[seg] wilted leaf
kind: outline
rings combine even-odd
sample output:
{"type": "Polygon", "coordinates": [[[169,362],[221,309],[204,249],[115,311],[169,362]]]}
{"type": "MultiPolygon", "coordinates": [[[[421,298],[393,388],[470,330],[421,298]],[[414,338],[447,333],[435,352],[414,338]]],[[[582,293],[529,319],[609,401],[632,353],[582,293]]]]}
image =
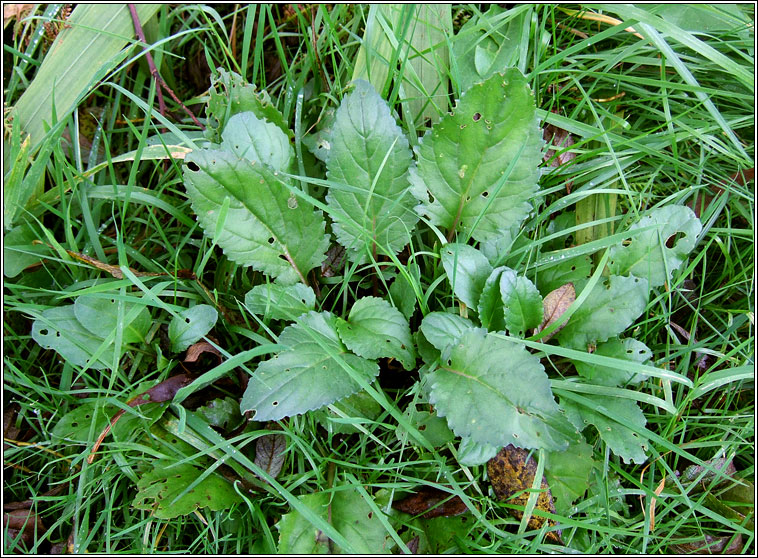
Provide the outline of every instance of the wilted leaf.
{"type": "Polygon", "coordinates": [[[256,440],[255,459],[255,464],[257,465],[272,477],[276,478],[281,471],[284,461],[284,453],[286,449],[286,439],[284,435],[276,433],[272,433],[260,437],[256,440]]]}
{"type": "MultiPolygon", "coordinates": [[[[21,541],[25,544],[30,544],[34,542],[46,532],[46,528],[39,517],[29,508],[16,509],[3,513],[4,551],[12,550],[8,548],[11,539],[14,539],[21,534],[21,541]]],[[[17,546],[11,552],[18,553],[17,546]]]]}
{"type": "Polygon", "coordinates": [[[717,485],[726,482],[736,473],[736,469],[731,460],[724,457],[717,457],[705,462],[722,474],[719,474],[706,467],[694,464],[687,467],[679,479],[682,484],[687,485],[695,481],[700,477],[700,482],[707,485],[718,478],[717,485]]]}
{"type": "MultiPolygon", "coordinates": [[[[342,535],[357,553],[364,554],[389,553],[390,545],[387,540],[385,527],[370,506],[355,489],[332,492],[321,492],[300,496],[299,500],[315,515],[330,523],[338,533],[342,535]]],[[[330,541],[326,534],[317,528],[297,510],[293,510],[283,516],[277,525],[279,532],[279,554],[330,554],[347,551],[330,541]]]]}
{"type": "Polygon", "coordinates": [[[207,507],[213,511],[221,511],[242,500],[230,483],[215,473],[208,475],[197,484],[196,482],[204,471],[188,463],[177,465],[164,461],[157,461],[152,469],[144,474],[137,483],[138,492],[132,504],[133,508],[149,511],[158,519],[170,519],[191,513],[199,508],[207,507]]]}
{"type": "Polygon", "coordinates": [[[171,341],[171,349],[175,352],[180,352],[186,349],[199,340],[204,336],[208,334],[215,324],[218,317],[218,313],[216,309],[209,305],[203,304],[198,304],[190,308],[181,311],[177,317],[173,317],[169,325],[168,334],[171,341]]]}
{"type": "Polygon", "coordinates": [[[479,329],[466,330],[458,341],[443,352],[441,365],[427,376],[431,388],[430,400],[439,415],[446,417],[452,430],[459,436],[469,436],[476,442],[496,445],[511,441],[527,448],[565,449],[575,437],[576,430],[559,411],[551,390],[548,378],[538,357],[528,352],[524,346],[479,329]]]}
{"type": "Polygon", "coordinates": [[[411,370],[415,366],[416,356],[408,322],[401,312],[384,299],[369,296],[358,299],[352,306],[347,321],[337,319],[337,330],[342,341],[353,353],[368,359],[375,359],[384,357],[397,359],[406,370],[411,370]]]}
{"type": "Polygon", "coordinates": [[[344,268],[345,262],[345,256],[346,252],[344,247],[339,244],[333,244],[326,253],[326,257],[321,265],[321,271],[322,277],[333,277],[340,274],[344,268]]]}
{"type": "MultiPolygon", "coordinates": [[[[572,283],[568,283],[550,292],[543,300],[543,322],[535,329],[535,335],[550,326],[558,320],[574,302],[576,298],[576,294],[572,283]]],[[[541,339],[542,342],[546,342],[566,325],[566,321],[552,332],[541,339]]]]}
{"type": "MultiPolygon", "coordinates": [[[[509,513],[519,520],[523,519],[523,509],[526,505],[534,482],[534,478],[537,470],[537,463],[530,455],[528,450],[509,445],[499,451],[497,455],[488,462],[487,467],[488,476],[494,491],[498,498],[506,503],[521,507],[521,510],[508,508],[509,513]]],[[[544,476],[540,485],[541,490],[535,508],[552,514],[556,513],[552,495],[544,476]]],[[[556,524],[553,520],[533,515],[528,522],[529,529],[538,530],[547,522],[553,528],[556,524]]],[[[561,529],[547,531],[546,536],[550,541],[561,543],[561,529]]]]}
{"type": "Polygon", "coordinates": [[[429,486],[423,486],[413,494],[406,497],[401,500],[393,502],[392,507],[395,509],[414,516],[422,515],[423,518],[430,519],[437,517],[447,517],[459,515],[467,512],[468,508],[460,498],[448,492],[429,486]]]}
{"type": "Polygon", "coordinates": [[[716,537],[706,534],[702,540],[691,542],[671,544],[671,549],[678,554],[723,554],[732,555],[741,554],[744,545],[741,534],[738,533],[733,536],[716,537]]]}

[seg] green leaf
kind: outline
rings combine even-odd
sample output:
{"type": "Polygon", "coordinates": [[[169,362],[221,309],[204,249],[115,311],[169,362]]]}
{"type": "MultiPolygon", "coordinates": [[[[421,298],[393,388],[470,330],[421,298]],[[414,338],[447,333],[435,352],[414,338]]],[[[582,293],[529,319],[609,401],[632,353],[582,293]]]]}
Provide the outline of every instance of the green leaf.
{"type": "Polygon", "coordinates": [[[530,201],[538,188],[542,140],[537,121],[533,96],[525,79],[517,69],[509,69],[503,74],[496,74],[483,83],[475,85],[464,94],[453,112],[445,117],[423,136],[419,147],[417,167],[411,168],[410,176],[415,196],[422,202],[416,209],[433,224],[448,230],[451,238],[454,231],[483,242],[502,236],[506,230],[521,223],[531,209],[530,201]]]}
{"type": "Polygon", "coordinates": [[[469,436],[476,442],[501,447],[510,443],[525,448],[565,449],[575,437],[574,429],[561,414],[553,398],[548,378],[538,358],[530,353],[522,346],[479,329],[470,329],[464,333],[455,345],[443,352],[444,363],[428,376],[431,387],[430,403],[434,404],[439,415],[447,417],[448,423],[458,436],[469,436]]]}
{"type": "Polygon", "coordinates": [[[465,331],[475,326],[471,321],[456,314],[438,311],[427,314],[423,319],[420,329],[427,341],[440,351],[442,351],[449,345],[456,342],[465,331]]]}
{"type": "Polygon", "coordinates": [[[108,423],[108,414],[101,401],[88,401],[77,406],[61,417],[56,423],[51,432],[53,436],[61,438],[67,441],[91,443],[108,423]]]}
{"type": "Polygon", "coordinates": [[[284,284],[300,281],[307,283],[305,277],[309,271],[323,262],[329,239],[325,233],[325,224],[321,211],[315,211],[310,204],[290,191],[288,180],[264,164],[251,162],[225,150],[195,150],[185,157],[184,182],[193,208],[206,235],[213,237],[229,259],[244,266],[248,266],[274,277],[284,284]],[[222,213],[226,213],[222,224],[218,222],[222,213]]]}
{"type": "Polygon", "coordinates": [[[417,303],[416,295],[404,277],[398,275],[389,287],[389,294],[393,303],[409,321],[415,311],[417,303]]]}
{"type": "Polygon", "coordinates": [[[611,275],[607,280],[597,283],[589,296],[573,314],[566,325],[556,336],[560,344],[566,347],[586,350],[588,344],[603,342],[623,332],[645,310],[648,300],[648,285],[647,280],[632,276],[626,277],[611,275]]]}
{"type": "Polygon", "coordinates": [[[41,261],[44,254],[48,253],[49,249],[47,246],[32,244],[32,241],[37,240],[37,235],[28,223],[14,227],[3,237],[3,272],[6,277],[12,278],[17,276],[29,266],[41,261]]]}
{"type": "Polygon", "coordinates": [[[478,305],[477,310],[481,324],[489,331],[504,331],[505,327],[503,300],[501,295],[500,280],[503,273],[507,272],[514,272],[506,266],[499,266],[492,271],[485,283],[478,305]]]}
{"type": "Polygon", "coordinates": [[[499,446],[483,443],[485,444],[475,442],[472,438],[463,436],[461,439],[458,449],[457,456],[457,460],[460,465],[471,467],[485,464],[497,454],[500,448],[499,446]]]}
{"type": "Polygon", "coordinates": [[[665,3],[649,5],[640,4],[638,7],[655,14],[675,26],[692,33],[701,33],[706,34],[719,31],[734,31],[742,28],[745,35],[749,35],[750,21],[737,4],[687,4],[665,3]]]}
{"type": "Polygon", "coordinates": [[[286,134],[273,123],[257,118],[253,112],[243,112],[231,117],[223,131],[221,148],[234,154],[241,159],[260,162],[277,171],[287,171],[294,157],[294,151],[286,134]]]}
{"type": "Polygon", "coordinates": [[[183,351],[202,338],[211,330],[217,321],[218,313],[216,309],[209,305],[202,304],[198,304],[190,308],[184,310],[171,320],[168,331],[172,351],[177,352],[183,351]]]}
{"type": "Polygon", "coordinates": [[[95,336],[106,336],[112,331],[121,330],[123,343],[132,343],[143,342],[152,324],[152,320],[149,311],[146,306],[137,302],[128,302],[115,296],[91,295],[80,295],[74,302],[74,314],[79,323],[95,336]],[[132,313],[135,307],[139,309],[134,317],[127,321],[127,316],[132,313]],[[123,308],[122,322],[119,322],[119,306],[123,308]]]}
{"type": "Polygon", "coordinates": [[[413,209],[415,201],[409,190],[408,169],[411,162],[411,155],[406,138],[395,122],[386,103],[366,81],[358,80],[354,90],[345,97],[337,111],[332,133],[330,154],[327,163],[327,174],[330,184],[326,198],[334,224],[333,229],[340,244],[345,247],[351,260],[363,261],[368,253],[376,255],[378,249],[386,248],[394,255],[407,245],[418,218],[413,209]]]}
{"type": "Polygon", "coordinates": [[[562,514],[569,514],[572,503],[583,495],[589,487],[589,477],[594,463],[592,446],[582,439],[573,443],[564,451],[554,451],[546,452],[545,475],[552,494],[557,513],[562,514]]]}
{"type": "MultiPolygon", "coordinates": [[[[320,492],[300,496],[299,500],[314,514],[329,522],[348,542],[357,554],[371,554],[388,553],[390,548],[386,538],[386,530],[378,516],[355,489],[332,492],[320,492]]],[[[346,551],[335,544],[330,546],[328,537],[298,511],[291,511],[283,516],[277,525],[279,532],[279,554],[324,554],[336,552],[342,553],[346,551]]]]}
{"type": "Polygon", "coordinates": [[[651,227],[652,229],[633,236],[627,245],[618,244],[611,247],[610,251],[609,268],[612,273],[618,275],[634,275],[648,280],[651,287],[661,286],[672,277],[673,273],[681,266],[695,246],[699,234],[703,226],[690,208],[683,206],[665,206],[654,210],[629,227],[629,231],[651,227]]]}
{"type": "Polygon", "coordinates": [[[314,417],[326,428],[337,434],[350,434],[361,432],[355,425],[350,423],[334,410],[339,411],[350,419],[355,419],[356,423],[375,420],[382,412],[382,407],[371,395],[364,390],[356,393],[314,413],[314,417]]]}
{"type": "Polygon", "coordinates": [[[453,55],[458,76],[458,83],[461,91],[466,91],[474,84],[488,78],[494,73],[505,68],[517,66],[519,59],[519,53],[525,10],[506,10],[496,5],[491,5],[485,13],[476,15],[467,21],[456,35],[452,45],[453,55]]]}
{"type": "Polygon", "coordinates": [[[294,134],[288,127],[282,115],[271,101],[270,97],[266,91],[258,91],[255,85],[248,84],[240,75],[234,72],[228,72],[219,66],[212,77],[208,105],[208,127],[212,137],[222,130],[232,116],[245,112],[253,112],[258,119],[265,120],[273,123],[290,138],[294,138],[294,134]]]}
{"type": "Polygon", "coordinates": [[[646,425],[646,418],[635,401],[623,398],[610,398],[606,396],[583,394],[582,397],[593,402],[595,407],[590,408],[565,399],[561,399],[561,405],[570,421],[581,428],[591,424],[596,428],[601,438],[615,454],[623,458],[624,462],[642,464],[647,460],[646,454],[647,446],[646,441],[625,425],[629,424],[642,428],[646,425]],[[612,419],[599,411],[604,409],[614,416],[617,420],[612,419]]]}
{"type": "MultiPolygon", "coordinates": [[[[103,338],[96,335],[81,325],[75,314],[74,305],[49,308],[42,313],[40,319],[34,321],[32,325],[32,338],[41,346],[46,349],[53,349],[73,365],[81,367],[85,366],[89,358],[98,351],[103,342],[103,338]]],[[[112,344],[102,352],[98,358],[90,364],[90,368],[101,370],[112,365],[115,348],[112,344]]]]}
{"type": "Polygon", "coordinates": [[[134,508],[153,512],[154,516],[159,519],[170,519],[189,514],[200,508],[208,508],[212,511],[224,510],[241,501],[241,497],[236,492],[234,488],[228,481],[213,473],[197,482],[204,471],[188,463],[176,465],[166,461],[157,461],[153,469],[145,473],[137,484],[138,492],[132,504],[134,508]]]}
{"type": "Polygon", "coordinates": [[[505,325],[510,335],[522,338],[529,335],[529,331],[535,329],[541,324],[543,317],[543,301],[537,289],[531,281],[525,277],[517,275],[515,271],[508,269],[500,275],[499,286],[503,304],[505,325]]]}
{"type": "MultiPolygon", "coordinates": [[[[449,428],[446,420],[435,413],[427,410],[419,410],[417,404],[410,404],[404,414],[406,421],[422,434],[428,443],[435,448],[442,446],[454,440],[455,435],[449,428]]],[[[395,430],[396,437],[402,443],[411,443],[416,447],[417,443],[413,437],[409,436],[407,430],[399,425],[395,430]]]]}
{"type": "Polygon", "coordinates": [[[493,269],[486,257],[478,250],[468,245],[456,243],[448,243],[440,249],[441,262],[456,296],[470,308],[476,308],[484,286],[493,269]]]}
{"type": "Polygon", "coordinates": [[[223,428],[230,429],[237,425],[240,421],[241,415],[238,402],[230,397],[218,398],[211,401],[206,405],[199,407],[196,411],[197,414],[205,418],[210,425],[223,428]]]}
{"type": "Polygon", "coordinates": [[[254,286],[245,296],[245,304],[250,311],[270,319],[283,319],[292,320],[300,315],[314,310],[316,298],[313,289],[301,283],[290,285],[282,285],[274,283],[268,283],[254,286]]]}
{"type": "MultiPolygon", "coordinates": [[[[579,374],[594,384],[606,386],[622,386],[632,383],[639,383],[648,377],[643,374],[635,374],[615,367],[601,366],[578,360],[572,360],[579,374]]],[[[645,364],[652,356],[652,351],[643,343],[635,339],[630,338],[622,339],[615,338],[597,346],[594,354],[645,364]]]]}
{"type": "Polygon", "coordinates": [[[347,367],[369,382],[380,373],[378,365],[348,352],[340,340],[336,330],[336,318],[327,312],[311,312],[300,317],[299,322],[284,329],[279,338],[279,342],[288,349],[260,364],[250,380],[241,402],[242,413],[252,410],[256,411],[254,419],[258,421],[275,420],[317,409],[350,395],[361,389],[360,385],[343,366],[347,367]]]}
{"type": "Polygon", "coordinates": [[[545,295],[568,283],[573,283],[577,292],[581,292],[591,276],[592,272],[592,258],[588,255],[581,255],[562,260],[557,264],[546,268],[538,272],[535,280],[541,293],[545,295]]]}
{"type": "Polygon", "coordinates": [[[398,310],[385,300],[374,297],[364,297],[354,302],[348,317],[348,321],[338,320],[337,330],[342,341],[350,350],[362,357],[369,359],[375,359],[384,357],[397,359],[407,371],[415,367],[416,356],[407,319],[398,310]]]}

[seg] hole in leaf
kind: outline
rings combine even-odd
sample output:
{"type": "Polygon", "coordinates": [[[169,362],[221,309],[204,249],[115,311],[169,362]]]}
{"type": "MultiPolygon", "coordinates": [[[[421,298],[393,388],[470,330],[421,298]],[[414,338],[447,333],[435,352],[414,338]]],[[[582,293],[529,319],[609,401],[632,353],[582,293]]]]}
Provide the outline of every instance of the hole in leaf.
{"type": "Polygon", "coordinates": [[[484,191],[481,195],[483,198],[487,198],[489,196],[489,192],[488,191],[484,191]]]}
{"type": "Polygon", "coordinates": [[[49,332],[48,331],[47,329],[42,329],[41,331],[40,329],[40,334],[44,336],[47,336],[49,332]]]}
{"type": "Polygon", "coordinates": [[[189,324],[190,322],[190,318],[185,318],[185,322],[189,324]]]}
{"type": "Polygon", "coordinates": [[[286,257],[282,254],[281,253],[278,257],[283,260],[286,261],[288,261],[286,257]]]}
{"type": "Polygon", "coordinates": [[[72,424],[72,428],[73,427],[75,428],[79,426],[79,423],[77,422],[73,422],[72,424]]]}
{"type": "Polygon", "coordinates": [[[424,431],[426,429],[426,425],[420,425],[418,428],[419,431],[424,431]]]}
{"type": "Polygon", "coordinates": [[[473,121],[479,121],[481,118],[481,114],[477,112],[473,116],[473,121]]]}
{"type": "Polygon", "coordinates": [[[685,234],[681,232],[678,232],[674,234],[670,236],[669,236],[665,243],[667,248],[671,249],[672,248],[679,242],[679,240],[685,236],[685,234]]]}
{"type": "Polygon", "coordinates": [[[274,237],[270,237],[268,240],[269,245],[270,244],[273,244],[275,240],[274,237]]]}
{"type": "Polygon", "coordinates": [[[372,519],[373,515],[373,512],[369,512],[367,516],[369,518],[367,519],[372,519]]]}
{"type": "Polygon", "coordinates": [[[190,161],[190,162],[186,164],[190,171],[194,172],[198,172],[200,170],[199,166],[195,163],[190,161]]]}
{"type": "Polygon", "coordinates": [[[277,401],[273,401],[272,404],[272,406],[278,406],[279,402],[277,401]]]}
{"type": "Polygon", "coordinates": [[[573,271],[577,270],[576,269],[576,266],[574,265],[575,266],[571,266],[570,270],[573,271]]]}

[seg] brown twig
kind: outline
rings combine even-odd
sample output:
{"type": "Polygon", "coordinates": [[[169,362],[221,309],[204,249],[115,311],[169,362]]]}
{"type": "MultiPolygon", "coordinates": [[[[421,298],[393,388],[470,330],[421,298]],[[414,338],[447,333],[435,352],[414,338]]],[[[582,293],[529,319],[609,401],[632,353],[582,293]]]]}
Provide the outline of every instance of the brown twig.
{"type": "MultiPolygon", "coordinates": [[[[166,116],[166,106],[163,98],[162,89],[164,89],[171,97],[190,117],[193,121],[200,129],[204,130],[205,128],[195,116],[193,112],[182,103],[177,97],[173,91],[165,82],[160,75],[149,50],[145,50],[145,54],[151,73],[157,84],[157,91],[159,102],[159,110],[161,115],[166,116]]],[[[134,4],[127,4],[134,24],[136,35],[140,42],[147,46],[147,42],[134,4]]]]}

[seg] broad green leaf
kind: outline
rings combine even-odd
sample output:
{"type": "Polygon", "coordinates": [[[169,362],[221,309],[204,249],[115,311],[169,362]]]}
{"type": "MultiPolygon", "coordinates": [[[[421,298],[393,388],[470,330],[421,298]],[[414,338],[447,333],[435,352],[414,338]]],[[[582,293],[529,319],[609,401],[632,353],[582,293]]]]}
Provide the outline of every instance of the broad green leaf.
{"type": "Polygon", "coordinates": [[[452,44],[452,55],[456,63],[454,67],[457,73],[460,90],[465,91],[475,84],[508,67],[516,67],[519,61],[519,47],[521,40],[525,10],[506,10],[496,5],[491,5],[485,13],[473,17],[458,31],[452,44]]]}
{"type": "Polygon", "coordinates": [[[78,442],[91,443],[108,423],[109,419],[102,402],[94,401],[87,401],[77,406],[58,419],[54,427],[51,432],[53,436],[58,437],[70,442],[78,442]]]}
{"type": "Polygon", "coordinates": [[[687,206],[664,206],[654,210],[629,227],[629,231],[645,228],[654,227],[649,230],[633,236],[627,245],[619,244],[612,246],[610,250],[609,268],[612,273],[618,275],[634,275],[648,280],[651,287],[661,286],[672,277],[673,272],[680,267],[694,247],[702,227],[700,221],[687,206]]]}
{"type": "Polygon", "coordinates": [[[647,281],[634,276],[626,277],[612,275],[607,279],[597,283],[589,296],[573,314],[566,325],[556,336],[561,345],[571,348],[586,350],[587,345],[602,342],[621,333],[641,315],[647,306],[649,290],[647,281]]]}
{"type": "MultiPolygon", "coordinates": [[[[647,376],[643,374],[635,374],[619,368],[595,365],[585,361],[573,360],[578,373],[593,384],[607,386],[622,386],[632,383],[638,383],[644,380],[647,376]]],[[[652,356],[652,352],[643,342],[630,338],[622,339],[614,338],[606,342],[598,345],[594,354],[645,364],[652,356]]]]}
{"type": "Polygon", "coordinates": [[[212,329],[216,322],[218,317],[218,311],[210,305],[198,304],[179,313],[178,317],[173,317],[169,325],[168,334],[171,341],[171,349],[175,352],[179,352],[183,351],[202,338],[212,329]]]}
{"type": "Polygon", "coordinates": [[[166,461],[157,461],[153,468],[141,477],[137,485],[138,492],[132,504],[133,508],[149,511],[158,519],[170,519],[189,514],[200,508],[208,508],[212,511],[224,510],[241,501],[241,498],[230,483],[215,473],[212,473],[196,483],[204,471],[188,463],[176,465],[166,461]]]}
{"type": "Polygon", "coordinates": [[[433,224],[447,230],[450,238],[456,232],[480,241],[487,241],[502,236],[506,230],[521,223],[531,209],[530,200],[537,190],[542,141],[535,110],[534,98],[525,79],[517,69],[510,68],[503,74],[495,74],[485,82],[475,85],[464,94],[453,111],[426,133],[422,139],[417,154],[417,166],[410,169],[410,176],[415,196],[422,202],[416,209],[433,224]]]}
{"type": "MultiPolygon", "coordinates": [[[[84,96],[124,60],[134,46],[134,24],[126,4],[78,4],[71,14],[45,57],[32,82],[13,108],[11,118],[19,120],[25,132],[31,135],[32,152],[45,137],[45,125],[52,126],[53,102],[58,120],[64,119],[84,96]]],[[[137,15],[144,26],[160,8],[160,4],[136,4],[137,15]]]]}
{"type": "MultiPolygon", "coordinates": [[[[320,492],[299,496],[300,501],[314,514],[326,520],[344,537],[358,554],[378,554],[389,553],[391,543],[387,540],[387,532],[382,522],[358,491],[351,489],[332,492],[320,492]]],[[[300,511],[293,510],[283,516],[277,525],[279,532],[279,554],[325,554],[334,552],[343,553],[346,551],[335,544],[330,545],[328,537],[314,526],[300,511]]]]}
{"type": "Polygon", "coordinates": [[[228,397],[214,399],[207,404],[198,408],[195,412],[206,419],[212,426],[230,429],[239,424],[241,417],[239,406],[239,402],[227,396],[228,397]]]}
{"type": "Polygon", "coordinates": [[[707,34],[720,31],[734,31],[741,30],[741,34],[749,35],[749,31],[752,23],[748,17],[743,13],[738,4],[730,4],[662,3],[664,4],[639,5],[640,8],[655,14],[670,23],[684,30],[694,34],[698,33],[707,34]]]}
{"type": "Polygon", "coordinates": [[[340,340],[336,330],[336,318],[327,312],[311,312],[300,317],[299,322],[284,329],[279,338],[279,343],[289,348],[261,364],[250,379],[241,403],[241,412],[256,410],[254,419],[258,421],[275,420],[317,409],[357,392],[362,387],[343,366],[349,367],[353,372],[369,382],[380,373],[378,365],[348,352],[340,340]]]}
{"type": "Polygon", "coordinates": [[[328,235],[324,234],[325,224],[321,211],[315,211],[309,203],[295,195],[287,186],[288,180],[264,164],[251,162],[221,150],[196,150],[186,156],[184,167],[184,182],[193,208],[206,235],[213,237],[230,260],[268,274],[285,284],[295,283],[299,280],[306,284],[306,273],[322,263],[328,244],[328,235]],[[224,216],[223,224],[218,222],[224,216]]]}
{"type": "Polygon", "coordinates": [[[235,154],[240,158],[255,162],[260,162],[277,171],[287,171],[294,157],[294,151],[286,134],[273,123],[257,118],[253,112],[244,112],[232,116],[223,131],[221,148],[235,154]]]}
{"type": "Polygon", "coordinates": [[[464,333],[456,344],[443,352],[441,366],[430,374],[431,394],[430,401],[435,407],[439,415],[447,417],[448,423],[457,435],[470,437],[476,442],[501,447],[510,443],[525,448],[565,449],[576,436],[574,429],[561,414],[552,394],[548,378],[538,358],[530,353],[522,346],[479,329],[470,329],[464,333]]]}
{"type": "Polygon", "coordinates": [[[537,289],[531,281],[525,277],[517,275],[514,270],[506,270],[500,275],[499,286],[503,305],[505,325],[510,335],[522,338],[529,335],[529,331],[539,326],[543,318],[543,301],[537,289]]]}
{"type": "Polygon", "coordinates": [[[416,527],[413,532],[419,532],[419,545],[417,553],[424,554],[439,555],[453,553],[462,553],[456,540],[466,541],[475,524],[467,513],[459,516],[449,517],[438,517],[431,519],[417,518],[410,523],[416,527]]]}
{"type": "Polygon", "coordinates": [[[249,310],[257,314],[271,319],[288,320],[293,320],[298,316],[315,309],[315,294],[311,287],[299,283],[292,285],[282,285],[274,283],[269,283],[256,286],[245,295],[245,304],[249,310]]]}
{"type": "MultiPolygon", "coordinates": [[[[451,442],[455,439],[455,435],[448,426],[446,420],[435,413],[427,410],[419,410],[417,404],[410,404],[404,414],[406,420],[422,434],[432,447],[439,447],[451,442]]],[[[409,436],[407,430],[401,426],[398,426],[395,431],[397,439],[403,443],[409,442],[415,446],[417,443],[413,437],[409,436]]]]}
{"type": "Polygon", "coordinates": [[[535,280],[540,292],[545,295],[568,283],[573,283],[575,288],[576,292],[581,292],[591,276],[592,272],[592,258],[588,255],[580,255],[575,257],[562,260],[557,264],[538,271],[535,280]]]}
{"type": "Polygon", "coordinates": [[[389,294],[393,303],[409,321],[415,311],[417,303],[416,295],[404,277],[398,275],[389,287],[389,294]]]}
{"type": "Polygon", "coordinates": [[[593,448],[582,439],[572,443],[565,451],[554,451],[546,452],[545,475],[552,494],[557,513],[569,515],[571,504],[585,493],[589,486],[589,478],[594,462],[593,457],[593,448]]]}
{"type": "Polygon", "coordinates": [[[333,229],[340,244],[345,247],[351,260],[363,261],[368,253],[375,255],[382,246],[395,255],[407,245],[418,218],[413,209],[415,201],[411,194],[408,177],[411,155],[407,140],[391,115],[386,103],[366,81],[358,80],[354,90],[345,97],[337,111],[332,133],[330,154],[327,163],[327,174],[330,184],[326,198],[334,224],[333,229]]]}
{"type": "Polygon", "coordinates": [[[107,336],[111,331],[122,330],[122,343],[132,343],[143,342],[152,324],[152,320],[149,311],[146,306],[137,302],[128,302],[115,296],[99,295],[79,295],[74,304],[74,313],[76,318],[82,326],[96,336],[107,336]],[[127,321],[128,315],[132,313],[135,307],[139,309],[134,317],[127,321]],[[123,313],[121,322],[119,322],[119,309],[120,305],[123,313]]]}
{"type": "MultiPolygon", "coordinates": [[[[83,367],[94,353],[98,351],[103,342],[103,338],[94,334],[83,326],[75,316],[74,304],[68,306],[49,308],[43,312],[40,319],[34,321],[32,325],[32,338],[45,349],[53,349],[73,365],[83,367]]],[[[112,365],[115,347],[111,344],[100,354],[99,358],[91,363],[90,368],[101,370],[112,365]]]]}
{"type": "Polygon", "coordinates": [[[212,77],[208,105],[208,128],[212,136],[222,131],[231,117],[237,114],[247,112],[253,112],[257,118],[266,120],[273,123],[290,138],[294,137],[293,133],[288,127],[282,115],[271,101],[270,97],[266,91],[258,91],[255,85],[248,84],[240,75],[234,72],[228,72],[219,66],[212,77]]]}
{"type": "Polygon", "coordinates": [[[376,359],[385,357],[397,359],[407,371],[415,367],[416,356],[407,318],[398,310],[385,300],[375,297],[363,297],[355,302],[350,311],[347,322],[338,318],[337,330],[342,341],[351,351],[360,356],[369,359],[376,359]]]}
{"type": "Polygon", "coordinates": [[[514,273],[511,269],[505,266],[499,266],[493,270],[487,279],[483,288],[477,308],[480,321],[483,327],[490,331],[504,331],[505,328],[504,315],[503,299],[501,295],[500,280],[502,275],[507,272],[514,273]]]}
{"type": "Polygon", "coordinates": [[[485,464],[496,455],[501,448],[495,445],[478,443],[469,437],[462,437],[458,449],[457,456],[457,460],[460,465],[471,467],[485,464]]]}
{"type": "Polygon", "coordinates": [[[11,229],[3,238],[3,272],[6,277],[12,278],[17,276],[29,266],[38,262],[42,259],[43,255],[49,252],[49,247],[42,245],[36,245],[31,243],[38,238],[36,234],[29,224],[22,224],[11,229]]]}
{"type": "Polygon", "coordinates": [[[470,308],[476,308],[484,286],[493,269],[486,257],[478,250],[468,245],[456,243],[448,243],[440,249],[441,262],[451,285],[456,296],[470,308]]]}
{"type": "Polygon", "coordinates": [[[471,321],[456,314],[438,311],[427,314],[423,319],[420,329],[427,341],[433,345],[437,350],[442,351],[449,345],[456,342],[465,331],[475,326],[471,321]]]}
{"type": "Polygon", "coordinates": [[[583,397],[595,403],[595,408],[589,408],[569,400],[562,400],[561,405],[566,412],[566,417],[581,429],[591,424],[596,428],[602,440],[606,443],[613,453],[622,457],[625,463],[632,463],[643,464],[647,459],[646,455],[647,445],[646,441],[625,425],[632,425],[642,428],[646,423],[645,417],[635,401],[619,397],[613,398],[597,395],[583,394],[583,397]],[[618,420],[613,420],[595,409],[604,409],[614,415],[618,420]]]}

